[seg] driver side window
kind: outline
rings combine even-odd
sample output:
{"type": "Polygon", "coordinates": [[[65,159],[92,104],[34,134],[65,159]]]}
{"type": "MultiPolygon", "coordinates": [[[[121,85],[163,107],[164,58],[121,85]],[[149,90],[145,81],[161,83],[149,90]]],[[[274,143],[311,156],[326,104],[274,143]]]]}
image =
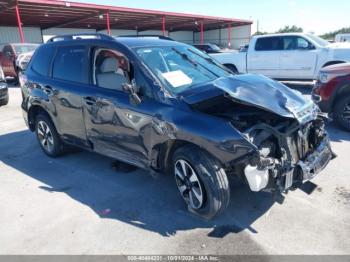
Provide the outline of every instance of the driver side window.
{"type": "Polygon", "coordinates": [[[98,49],[95,51],[93,68],[94,74],[93,73],[94,80],[94,84],[100,87],[114,90],[119,91],[123,91],[123,84],[129,83],[133,77],[132,73],[130,69],[128,60],[123,54],[117,51],[108,49],[98,49]]]}
{"type": "Polygon", "coordinates": [[[282,48],[286,51],[287,50],[305,50],[309,49],[310,45],[310,44],[307,40],[302,37],[296,36],[285,36],[283,39],[283,44],[284,48],[282,48]]]}

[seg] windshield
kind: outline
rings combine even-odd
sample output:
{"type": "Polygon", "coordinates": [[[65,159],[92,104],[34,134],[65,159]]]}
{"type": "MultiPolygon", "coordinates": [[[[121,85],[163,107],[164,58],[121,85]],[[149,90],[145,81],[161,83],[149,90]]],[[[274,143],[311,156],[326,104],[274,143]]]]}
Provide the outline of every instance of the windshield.
{"type": "Polygon", "coordinates": [[[173,93],[177,94],[199,85],[216,79],[220,77],[230,76],[230,73],[219,64],[207,55],[192,47],[184,45],[180,46],[173,47],[169,46],[157,47],[144,47],[136,49],[136,53],[159,80],[173,93]]]}
{"type": "Polygon", "coordinates": [[[34,44],[22,45],[22,44],[20,45],[13,45],[14,49],[15,49],[16,55],[17,55],[28,52],[35,51],[35,49],[40,45],[34,44]]]}
{"type": "Polygon", "coordinates": [[[319,45],[323,47],[324,47],[330,44],[329,42],[320,37],[314,35],[308,34],[307,36],[317,43],[319,45]]]}
{"type": "Polygon", "coordinates": [[[211,47],[213,51],[217,51],[217,52],[221,51],[220,47],[218,47],[218,46],[214,44],[210,44],[210,48],[211,47]]]}

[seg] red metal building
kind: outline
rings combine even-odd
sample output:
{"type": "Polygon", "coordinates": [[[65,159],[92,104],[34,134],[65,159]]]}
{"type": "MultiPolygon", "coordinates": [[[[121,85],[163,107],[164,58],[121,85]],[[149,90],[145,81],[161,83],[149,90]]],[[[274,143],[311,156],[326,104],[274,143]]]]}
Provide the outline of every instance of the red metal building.
{"type": "Polygon", "coordinates": [[[139,33],[149,30],[160,30],[164,36],[167,32],[184,31],[191,31],[195,34],[199,34],[199,39],[202,44],[205,40],[205,32],[212,30],[220,30],[220,38],[221,36],[221,29],[226,29],[226,36],[229,47],[231,44],[232,28],[244,26],[249,26],[253,23],[247,20],[180,13],[168,12],[112,6],[81,3],[67,1],[53,0],[0,0],[0,26],[17,26],[21,42],[26,40],[23,31],[23,27],[38,27],[42,30],[53,28],[92,28],[98,31],[104,30],[111,35],[111,29],[121,29],[134,30],[139,33]]]}

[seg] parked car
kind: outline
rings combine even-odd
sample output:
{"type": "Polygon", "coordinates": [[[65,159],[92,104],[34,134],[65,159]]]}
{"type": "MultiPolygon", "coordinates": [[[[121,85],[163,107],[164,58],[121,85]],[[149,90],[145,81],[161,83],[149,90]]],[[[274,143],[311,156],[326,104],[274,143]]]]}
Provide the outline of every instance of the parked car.
{"type": "Polygon", "coordinates": [[[29,51],[31,52],[26,52],[19,55],[16,60],[16,66],[19,70],[20,71],[25,71],[26,68],[31,58],[34,53],[34,51],[29,51]]]}
{"type": "Polygon", "coordinates": [[[17,57],[21,55],[21,54],[33,51],[39,46],[38,44],[22,43],[9,43],[11,44],[6,44],[4,45],[2,50],[0,53],[0,65],[3,69],[6,78],[7,77],[11,77],[15,79],[16,82],[18,79],[18,73],[19,69],[17,65],[16,64],[17,57]]]}
{"type": "Polygon", "coordinates": [[[326,67],[321,70],[317,81],[313,89],[312,94],[314,101],[318,103],[322,111],[327,112],[332,116],[339,125],[348,130],[350,130],[350,62],[345,64],[340,64],[326,67]]]}
{"type": "Polygon", "coordinates": [[[102,154],[145,169],[173,174],[180,193],[190,210],[204,218],[211,218],[224,210],[229,205],[230,195],[228,176],[234,174],[246,179],[252,191],[264,190],[280,194],[300,183],[311,179],[325,167],[333,156],[327,134],[324,128],[324,114],[319,115],[317,107],[311,100],[304,98],[302,94],[266,77],[257,75],[234,75],[206,54],[189,45],[173,41],[150,38],[122,38],[114,39],[105,35],[98,35],[100,39],[75,39],[70,36],[61,37],[62,41],[52,40],[38,48],[30,62],[26,71],[27,82],[22,86],[24,118],[31,131],[35,132],[41,148],[48,156],[55,157],[63,153],[67,144],[102,154]]]}
{"type": "Polygon", "coordinates": [[[241,73],[252,73],[263,74],[274,79],[291,80],[315,80],[321,68],[330,65],[346,62],[350,62],[350,45],[345,43],[336,43],[332,44],[325,40],[317,36],[311,34],[297,33],[290,33],[286,34],[281,34],[261,35],[252,37],[247,50],[243,49],[239,52],[229,52],[214,54],[211,55],[220,62],[234,71],[241,73]]]}
{"type": "Polygon", "coordinates": [[[205,44],[194,44],[193,46],[202,51],[208,54],[220,53],[221,51],[220,47],[217,46],[217,45],[209,43],[205,44]]]}
{"type": "Polygon", "coordinates": [[[21,87],[25,81],[25,71],[30,60],[34,53],[34,51],[30,51],[32,52],[27,52],[20,55],[18,57],[16,60],[16,65],[18,69],[18,81],[21,87]]]}
{"type": "Polygon", "coordinates": [[[7,105],[9,101],[8,89],[7,86],[5,76],[3,72],[1,65],[0,68],[0,106],[7,105]]]}

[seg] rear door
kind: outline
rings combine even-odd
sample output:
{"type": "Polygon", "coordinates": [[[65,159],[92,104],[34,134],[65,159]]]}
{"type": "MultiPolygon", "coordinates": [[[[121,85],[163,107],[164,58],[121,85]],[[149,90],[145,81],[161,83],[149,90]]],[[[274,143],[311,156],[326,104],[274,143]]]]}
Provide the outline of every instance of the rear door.
{"type": "Polygon", "coordinates": [[[271,36],[269,37],[260,37],[256,39],[255,45],[250,48],[248,52],[247,59],[247,68],[249,73],[263,74],[269,77],[275,78],[279,78],[280,61],[280,57],[282,46],[282,41],[281,37],[277,36],[271,36]]]}
{"type": "Polygon", "coordinates": [[[56,127],[61,136],[67,141],[74,144],[85,147],[88,146],[83,116],[82,105],[82,97],[87,87],[88,81],[88,77],[87,48],[82,45],[71,45],[67,46],[57,46],[56,53],[52,66],[52,81],[45,86],[46,92],[50,94],[51,104],[52,104],[56,120],[56,127]]]}
{"type": "Polygon", "coordinates": [[[283,36],[283,49],[281,52],[280,65],[281,69],[281,73],[280,78],[293,79],[312,79],[314,75],[315,68],[317,61],[317,50],[313,46],[308,40],[301,36],[283,36]]]}

